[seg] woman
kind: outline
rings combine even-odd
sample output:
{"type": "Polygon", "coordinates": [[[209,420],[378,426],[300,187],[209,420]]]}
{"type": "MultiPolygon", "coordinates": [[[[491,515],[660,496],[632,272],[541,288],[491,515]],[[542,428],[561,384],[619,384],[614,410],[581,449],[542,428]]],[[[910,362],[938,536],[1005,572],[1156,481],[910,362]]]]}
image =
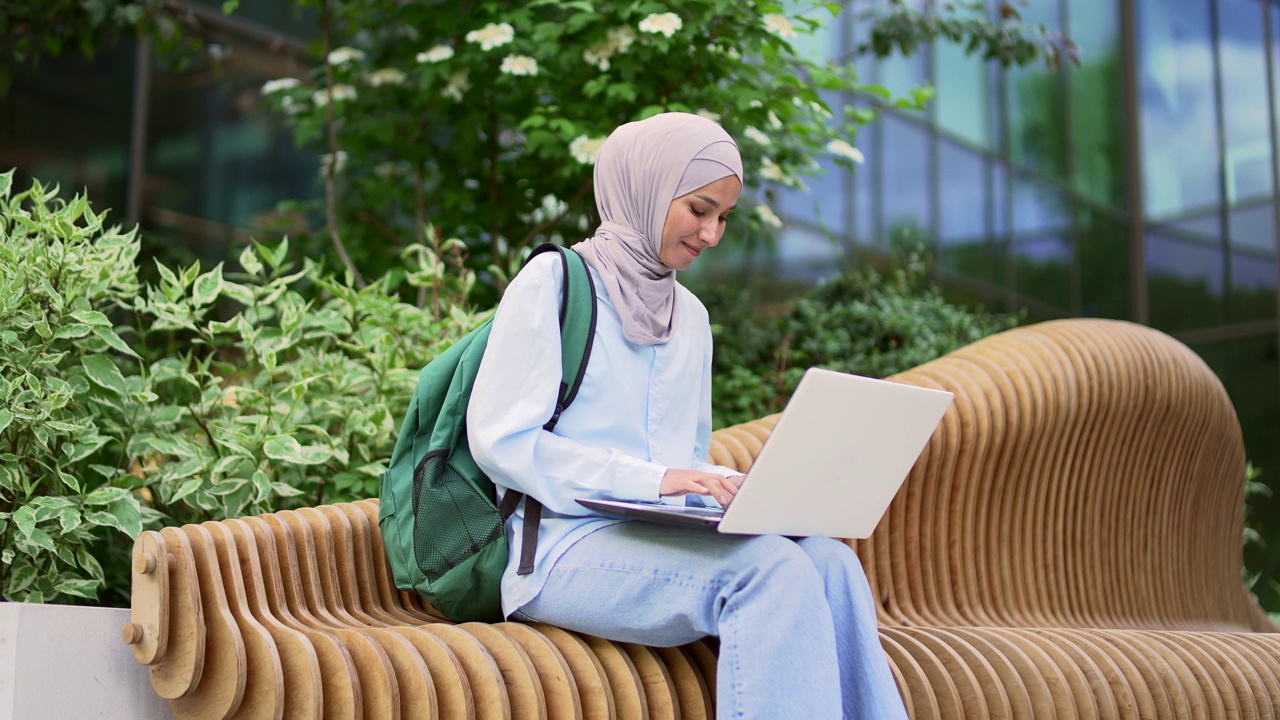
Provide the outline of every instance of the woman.
{"type": "Polygon", "coordinates": [[[832,539],[734,536],[594,515],[574,501],[579,497],[729,505],[742,479],[734,470],[706,463],[710,434],[711,334],[705,307],[674,279],[702,253],[718,244],[741,192],[743,173],[737,146],[721,127],[698,115],[669,113],[621,126],[602,144],[595,168],[596,201],[603,222],[593,237],[573,247],[587,262],[596,286],[598,316],[592,352],[579,393],[551,433],[541,429],[554,410],[561,375],[558,315],[563,271],[553,253],[535,258],[513,279],[498,309],[468,409],[469,442],[474,458],[496,484],[537,498],[544,506],[533,573],[517,574],[524,505],[510,519],[511,559],[502,580],[503,612],[514,619],[542,622],[619,641],[674,647],[711,634],[720,637],[717,688],[718,717],[875,718],[906,717],[878,640],[874,604],[860,564],[850,548],[832,539]]]}

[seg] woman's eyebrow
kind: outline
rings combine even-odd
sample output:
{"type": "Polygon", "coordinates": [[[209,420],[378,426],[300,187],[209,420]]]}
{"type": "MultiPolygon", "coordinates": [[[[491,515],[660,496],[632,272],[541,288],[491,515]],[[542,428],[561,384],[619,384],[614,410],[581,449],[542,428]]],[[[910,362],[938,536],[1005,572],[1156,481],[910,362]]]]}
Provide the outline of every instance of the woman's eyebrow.
{"type": "MultiPolygon", "coordinates": [[[[702,194],[699,194],[694,196],[710,204],[713,208],[718,209],[722,206],[720,203],[714,199],[706,195],[702,194]]],[[[731,211],[736,209],[736,204],[728,209],[731,211]]]]}

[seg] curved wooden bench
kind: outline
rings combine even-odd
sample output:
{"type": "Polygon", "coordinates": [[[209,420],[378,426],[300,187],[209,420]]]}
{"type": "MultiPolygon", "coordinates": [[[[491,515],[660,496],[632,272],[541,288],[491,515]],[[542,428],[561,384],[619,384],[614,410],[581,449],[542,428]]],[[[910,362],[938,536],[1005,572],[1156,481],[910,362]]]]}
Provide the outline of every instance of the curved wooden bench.
{"type": "MultiPolygon", "coordinates": [[[[892,379],[952,391],[957,397],[871,539],[853,542],[879,599],[882,643],[912,718],[1074,718],[1273,718],[1280,703],[1280,638],[1240,581],[1244,460],[1238,422],[1220,382],[1192,351],[1159,332],[1123,322],[1069,319],[1006,331],[892,379]]],[[[417,598],[393,587],[378,533],[376,500],[145,532],[135,541],[132,613],[122,635],[178,717],[713,718],[716,640],[708,639],[679,648],[653,648],[613,642],[542,625],[447,623],[417,598]]],[[[776,417],[715,432],[712,461],[747,470],[776,417]]]]}
{"type": "MultiPolygon", "coordinates": [[[[1074,319],[1044,323],[1001,333],[890,379],[952,391],[956,398],[872,538],[851,543],[861,558],[881,605],[882,638],[915,717],[1274,717],[1280,707],[1280,638],[1241,581],[1245,457],[1238,421],[1221,383],[1203,361],[1185,346],[1158,331],[1124,322],[1074,319]]],[[[777,416],[716,433],[711,461],[744,469],[741,446],[771,427],[777,416]]]]}

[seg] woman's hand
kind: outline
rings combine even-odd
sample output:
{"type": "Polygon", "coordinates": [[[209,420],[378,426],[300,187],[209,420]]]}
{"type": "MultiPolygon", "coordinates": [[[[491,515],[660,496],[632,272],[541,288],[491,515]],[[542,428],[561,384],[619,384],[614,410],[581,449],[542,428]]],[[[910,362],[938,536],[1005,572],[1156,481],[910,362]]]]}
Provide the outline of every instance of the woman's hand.
{"type": "Polygon", "coordinates": [[[708,495],[715,499],[720,505],[727,508],[736,494],[745,476],[739,475],[731,476],[727,478],[718,474],[687,469],[670,468],[665,473],[660,484],[659,496],[682,496],[690,494],[708,495]]]}

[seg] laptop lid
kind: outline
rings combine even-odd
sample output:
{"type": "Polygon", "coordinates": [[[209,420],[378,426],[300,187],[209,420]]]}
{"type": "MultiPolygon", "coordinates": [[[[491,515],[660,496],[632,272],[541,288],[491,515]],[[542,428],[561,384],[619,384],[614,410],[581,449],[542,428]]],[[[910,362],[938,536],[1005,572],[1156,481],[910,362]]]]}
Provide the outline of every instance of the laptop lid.
{"type": "Polygon", "coordinates": [[[744,483],[718,525],[719,532],[742,534],[818,535],[845,538],[866,538],[873,532],[951,402],[953,393],[811,367],[804,375],[756,459],[744,483]]]}

